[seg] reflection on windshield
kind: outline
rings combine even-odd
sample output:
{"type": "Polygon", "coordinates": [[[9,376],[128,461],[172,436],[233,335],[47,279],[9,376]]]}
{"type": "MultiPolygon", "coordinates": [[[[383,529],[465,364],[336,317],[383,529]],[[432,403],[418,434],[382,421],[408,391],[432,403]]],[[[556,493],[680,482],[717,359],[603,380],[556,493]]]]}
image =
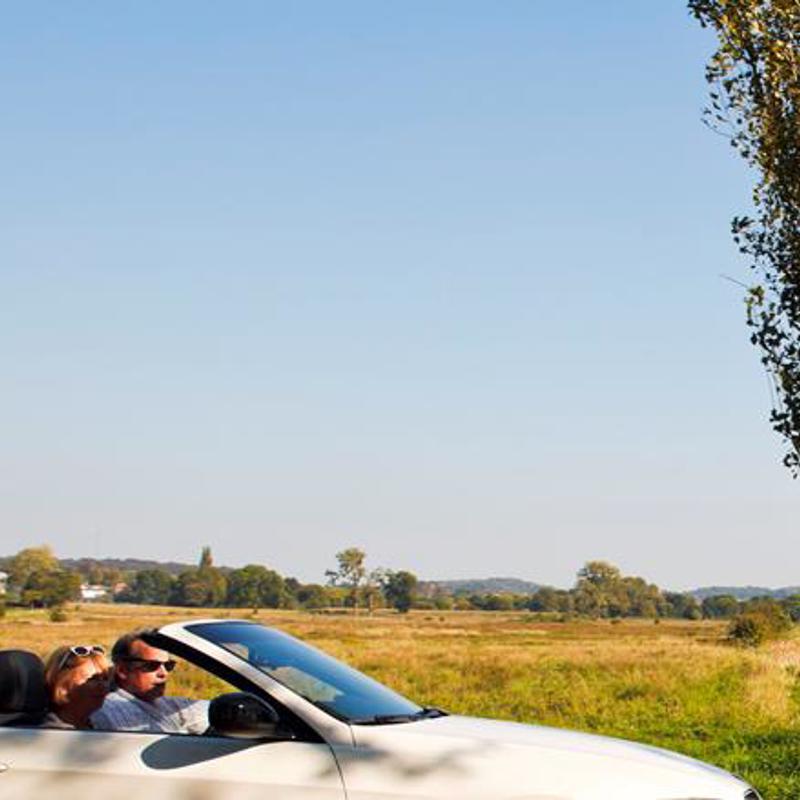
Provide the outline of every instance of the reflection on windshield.
{"type": "Polygon", "coordinates": [[[221,622],[190,625],[186,629],[238,656],[306,699],[340,719],[356,723],[373,723],[405,721],[431,715],[425,710],[379,683],[316,649],[282,632],[247,622],[221,622]]]}

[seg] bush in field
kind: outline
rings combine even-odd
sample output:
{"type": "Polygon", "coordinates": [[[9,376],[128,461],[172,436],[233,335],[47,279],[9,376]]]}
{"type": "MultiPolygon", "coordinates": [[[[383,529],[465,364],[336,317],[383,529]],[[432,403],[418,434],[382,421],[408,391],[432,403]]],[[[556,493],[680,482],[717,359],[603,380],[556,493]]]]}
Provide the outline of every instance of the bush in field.
{"type": "Polygon", "coordinates": [[[780,638],[792,628],[792,620],[785,610],[774,600],[765,599],[753,602],[747,605],[744,610],[732,620],[728,630],[728,639],[732,642],[746,646],[757,647],[767,641],[780,638]]]}
{"type": "Polygon", "coordinates": [[[440,594],[433,597],[433,604],[437,610],[452,610],[455,606],[455,598],[451,595],[440,594]]]}
{"type": "Polygon", "coordinates": [[[514,601],[513,596],[506,594],[489,594],[485,596],[483,608],[489,611],[508,611],[514,609],[514,601]]]}
{"type": "Polygon", "coordinates": [[[62,606],[56,606],[50,609],[49,616],[50,621],[55,623],[59,623],[68,621],[68,616],[66,612],[62,606]]]}
{"type": "Polygon", "coordinates": [[[782,604],[783,607],[794,622],[800,621],[800,595],[795,594],[783,599],[782,604]]]}

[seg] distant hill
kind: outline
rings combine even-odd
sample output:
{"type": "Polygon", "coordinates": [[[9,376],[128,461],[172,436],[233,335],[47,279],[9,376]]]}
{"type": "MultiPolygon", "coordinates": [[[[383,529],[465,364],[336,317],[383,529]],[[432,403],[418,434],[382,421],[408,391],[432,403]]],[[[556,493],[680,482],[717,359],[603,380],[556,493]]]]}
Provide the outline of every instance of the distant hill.
{"type": "Polygon", "coordinates": [[[161,562],[153,560],[146,560],[131,558],[80,558],[78,559],[59,559],[59,563],[64,569],[85,572],[93,566],[109,569],[117,569],[121,571],[162,570],[174,575],[176,575],[197,565],[174,562],[161,562]]]}
{"type": "Polygon", "coordinates": [[[754,597],[770,597],[778,599],[790,596],[796,594],[800,594],[800,587],[796,586],[792,587],[785,587],[774,589],[756,586],[741,586],[737,587],[727,586],[712,586],[699,588],[689,591],[688,593],[700,600],[709,597],[723,595],[730,595],[740,600],[747,600],[754,597]]]}
{"type": "Polygon", "coordinates": [[[436,588],[448,594],[474,593],[479,594],[532,594],[539,590],[544,585],[516,578],[504,577],[493,577],[484,579],[440,580],[424,581],[420,582],[420,587],[423,592],[427,589],[432,590],[436,588]]]}

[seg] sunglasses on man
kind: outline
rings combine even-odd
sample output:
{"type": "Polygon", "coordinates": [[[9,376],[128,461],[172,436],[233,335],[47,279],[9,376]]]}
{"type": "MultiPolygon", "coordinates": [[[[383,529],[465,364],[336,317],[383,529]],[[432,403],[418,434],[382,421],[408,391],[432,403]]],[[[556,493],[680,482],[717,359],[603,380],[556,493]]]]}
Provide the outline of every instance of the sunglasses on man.
{"type": "Polygon", "coordinates": [[[136,665],[134,669],[141,672],[155,672],[162,667],[168,672],[172,672],[176,666],[176,661],[172,659],[164,661],[153,659],[146,659],[134,657],[129,657],[122,659],[127,663],[136,665]]]}

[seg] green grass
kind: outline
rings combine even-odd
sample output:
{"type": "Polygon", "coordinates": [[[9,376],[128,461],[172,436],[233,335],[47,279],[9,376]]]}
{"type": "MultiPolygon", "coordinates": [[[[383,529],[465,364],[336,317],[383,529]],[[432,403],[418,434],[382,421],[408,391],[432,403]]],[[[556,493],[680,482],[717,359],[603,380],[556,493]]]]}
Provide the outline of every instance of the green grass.
{"type": "MultiPolygon", "coordinates": [[[[734,649],[723,642],[724,624],[629,621],[613,625],[606,622],[541,622],[531,615],[466,612],[413,613],[405,617],[384,613],[368,616],[309,614],[297,612],[260,612],[259,621],[278,626],[333,654],[421,703],[440,706],[452,712],[570,728],[626,738],[683,752],[740,774],[759,788],[766,800],[797,800],[800,794],[800,641],[781,642],[757,652],[734,649]]],[[[234,616],[251,618],[251,611],[191,611],[184,609],[84,605],[80,610],[70,610],[68,622],[51,624],[44,613],[11,611],[0,623],[0,647],[25,646],[43,653],[60,642],[100,642],[110,647],[117,635],[136,624],[154,625],[188,616],[234,616]]],[[[219,683],[185,664],[174,675],[173,692],[193,696],[209,696],[220,690],[219,683]]]]}

